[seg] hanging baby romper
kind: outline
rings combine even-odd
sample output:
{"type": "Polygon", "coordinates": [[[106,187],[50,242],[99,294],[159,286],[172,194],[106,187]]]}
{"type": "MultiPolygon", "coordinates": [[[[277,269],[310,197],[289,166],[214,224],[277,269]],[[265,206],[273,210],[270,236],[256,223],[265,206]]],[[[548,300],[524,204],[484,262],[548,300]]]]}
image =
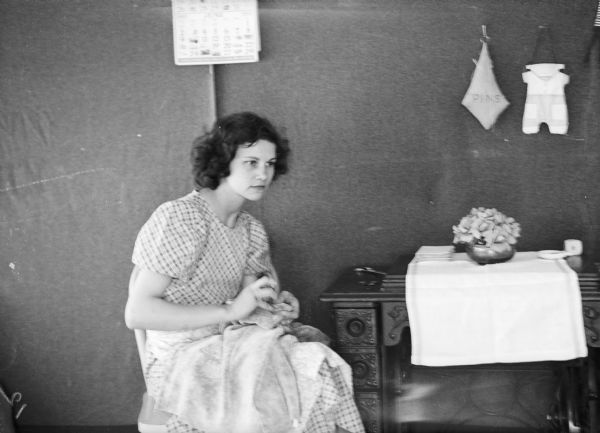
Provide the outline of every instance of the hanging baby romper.
{"type": "Polygon", "coordinates": [[[527,85],[527,96],[523,118],[522,130],[526,134],[539,133],[540,123],[546,123],[551,134],[566,134],[568,129],[568,114],[564,90],[564,86],[569,83],[569,76],[560,71],[566,65],[553,63],[541,63],[526,66],[527,72],[523,72],[523,80],[527,85]]]}
{"type": "Polygon", "coordinates": [[[522,123],[522,131],[526,134],[539,133],[541,123],[546,123],[551,134],[566,134],[568,129],[568,114],[564,89],[565,85],[569,83],[569,76],[561,71],[566,66],[556,62],[553,47],[552,36],[548,26],[542,25],[537,28],[539,30],[532,60],[525,67],[527,71],[522,74],[523,81],[527,84],[527,94],[522,123]]]}

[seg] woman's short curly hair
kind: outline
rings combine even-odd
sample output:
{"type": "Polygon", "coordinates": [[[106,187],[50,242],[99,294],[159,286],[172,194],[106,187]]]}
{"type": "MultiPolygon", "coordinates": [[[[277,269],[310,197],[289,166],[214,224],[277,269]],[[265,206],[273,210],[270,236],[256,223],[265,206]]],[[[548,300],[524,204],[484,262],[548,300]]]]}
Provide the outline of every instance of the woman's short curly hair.
{"type": "Polygon", "coordinates": [[[251,112],[239,112],[218,119],[210,131],[195,139],[192,147],[191,158],[194,181],[196,189],[209,188],[214,190],[219,186],[221,179],[228,177],[230,173],[229,166],[234,157],[239,146],[244,145],[251,145],[261,139],[266,140],[274,144],[276,148],[276,156],[275,169],[273,181],[279,176],[286,173],[288,169],[289,141],[278,132],[268,119],[251,112]]]}

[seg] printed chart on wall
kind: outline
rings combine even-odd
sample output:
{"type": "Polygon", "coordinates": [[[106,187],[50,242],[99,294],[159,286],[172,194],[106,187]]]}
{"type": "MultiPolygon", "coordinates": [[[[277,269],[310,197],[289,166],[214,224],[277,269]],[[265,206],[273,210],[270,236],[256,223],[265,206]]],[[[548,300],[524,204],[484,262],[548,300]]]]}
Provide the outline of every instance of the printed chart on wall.
{"type": "Polygon", "coordinates": [[[256,62],[259,60],[260,42],[258,7],[257,0],[172,0],[174,48],[175,65],[201,65],[256,62]]]}

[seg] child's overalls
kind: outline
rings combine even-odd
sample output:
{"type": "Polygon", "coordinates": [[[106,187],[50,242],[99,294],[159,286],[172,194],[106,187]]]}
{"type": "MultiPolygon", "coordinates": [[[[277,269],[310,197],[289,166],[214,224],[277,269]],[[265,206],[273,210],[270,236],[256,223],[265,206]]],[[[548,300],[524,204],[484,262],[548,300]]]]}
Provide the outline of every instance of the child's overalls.
{"type": "Polygon", "coordinates": [[[559,71],[565,67],[565,64],[545,63],[526,65],[527,72],[522,73],[524,83],[528,83],[527,96],[523,118],[522,131],[527,134],[538,133],[541,123],[546,123],[551,134],[566,134],[568,127],[568,115],[564,90],[564,86],[569,83],[569,76],[559,71]]]}

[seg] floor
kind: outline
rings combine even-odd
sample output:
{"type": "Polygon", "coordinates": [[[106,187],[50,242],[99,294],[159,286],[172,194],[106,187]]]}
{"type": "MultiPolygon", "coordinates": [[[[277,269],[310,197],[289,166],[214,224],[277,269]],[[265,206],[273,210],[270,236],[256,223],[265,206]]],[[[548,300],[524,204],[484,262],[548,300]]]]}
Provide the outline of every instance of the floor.
{"type": "Polygon", "coordinates": [[[16,433],[138,433],[137,427],[135,424],[130,426],[93,427],[87,426],[76,426],[62,427],[58,426],[54,427],[38,426],[18,426],[16,433]]]}
{"type": "MultiPolygon", "coordinates": [[[[42,427],[24,426],[18,428],[16,433],[138,433],[137,426],[132,426],[96,427],[70,426],[72,427],[42,427]]],[[[521,429],[489,429],[481,430],[464,426],[460,427],[455,427],[435,425],[429,425],[425,424],[409,430],[410,432],[419,433],[534,433],[534,432],[521,429]]]]}
{"type": "MultiPolygon", "coordinates": [[[[538,433],[538,430],[531,430],[515,428],[480,428],[465,426],[454,426],[437,424],[419,423],[409,426],[407,430],[405,425],[403,432],[416,433],[538,433]]],[[[90,426],[73,426],[65,427],[57,426],[53,427],[41,426],[22,426],[18,427],[16,433],[138,433],[137,426],[133,425],[129,426],[90,426]]]]}
{"type": "Polygon", "coordinates": [[[489,427],[483,428],[479,427],[459,426],[455,426],[428,424],[425,423],[418,426],[413,426],[409,427],[405,430],[409,433],[540,433],[540,430],[535,429],[513,428],[499,428],[489,427]]]}

